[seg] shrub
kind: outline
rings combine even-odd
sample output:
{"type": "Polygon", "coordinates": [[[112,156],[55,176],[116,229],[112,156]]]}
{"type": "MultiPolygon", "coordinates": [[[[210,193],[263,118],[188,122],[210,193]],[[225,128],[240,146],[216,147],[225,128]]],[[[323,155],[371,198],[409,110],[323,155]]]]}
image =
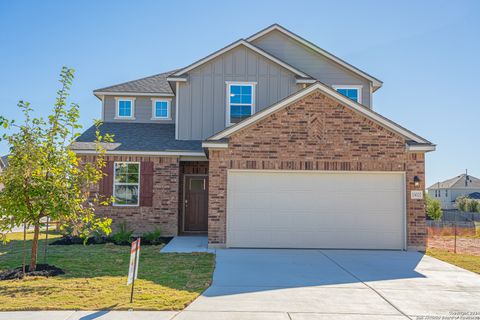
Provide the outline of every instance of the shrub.
{"type": "Polygon", "coordinates": [[[148,244],[157,245],[161,243],[160,236],[161,238],[161,230],[157,228],[156,227],[153,231],[147,232],[142,235],[142,242],[143,240],[145,244],[148,244]]]}
{"type": "Polygon", "coordinates": [[[467,206],[468,198],[464,196],[459,196],[461,197],[457,197],[455,201],[455,207],[461,211],[466,212],[467,210],[467,206]]]}
{"type": "Polygon", "coordinates": [[[461,211],[466,212],[480,212],[480,200],[472,199],[469,198],[465,196],[462,196],[457,198],[455,202],[455,206],[461,211]]]}
{"type": "Polygon", "coordinates": [[[125,222],[121,222],[118,227],[118,231],[111,236],[112,241],[116,244],[119,245],[131,244],[132,240],[133,230],[131,230],[127,229],[127,225],[125,222]]]}
{"type": "Polygon", "coordinates": [[[479,206],[479,202],[477,200],[473,199],[469,199],[467,203],[467,208],[468,212],[478,212],[479,206]]]}
{"type": "Polygon", "coordinates": [[[440,200],[431,198],[427,193],[426,195],[426,212],[428,216],[432,219],[437,220],[437,221],[441,219],[443,213],[441,207],[440,200]]]}

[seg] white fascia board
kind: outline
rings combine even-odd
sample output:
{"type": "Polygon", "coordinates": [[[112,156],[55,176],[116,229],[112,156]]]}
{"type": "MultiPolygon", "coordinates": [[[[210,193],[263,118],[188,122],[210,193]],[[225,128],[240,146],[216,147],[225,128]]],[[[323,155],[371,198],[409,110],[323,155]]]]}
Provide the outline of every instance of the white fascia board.
{"type": "Polygon", "coordinates": [[[185,73],[213,59],[234,48],[240,45],[243,45],[261,55],[292,72],[300,76],[304,77],[309,78],[310,76],[299,70],[274,57],[262,50],[253,45],[245,40],[241,39],[214,53],[204,58],[177,72],[171,76],[172,78],[180,76],[185,73]]]}
{"type": "Polygon", "coordinates": [[[187,82],[187,78],[181,77],[167,77],[166,81],[167,79],[167,81],[176,82],[187,82]]]}
{"type": "Polygon", "coordinates": [[[412,132],[406,129],[368,108],[363,106],[344,96],[326,85],[317,82],[317,83],[306,88],[265,109],[242,121],[228,128],[209,138],[208,140],[218,140],[227,137],[233,133],[258,121],[264,118],[282,108],[308,95],[314,91],[318,90],[327,95],[350,107],[354,110],[385,127],[388,128],[402,136],[418,143],[426,144],[430,144],[430,142],[418,136],[412,132]]]}
{"type": "Polygon", "coordinates": [[[134,92],[103,92],[97,91],[93,93],[95,94],[94,95],[98,97],[107,95],[110,96],[145,96],[164,97],[173,97],[174,95],[175,94],[167,93],[154,93],[134,92]]]}
{"type": "Polygon", "coordinates": [[[296,79],[296,83],[299,84],[312,84],[318,81],[315,79],[296,79]]]}
{"type": "MultiPolygon", "coordinates": [[[[201,157],[205,157],[205,152],[199,152],[177,151],[116,151],[112,151],[106,151],[106,155],[131,155],[154,156],[186,156],[201,157]]],[[[98,154],[97,150],[78,150],[72,149],[73,152],[80,155],[86,154],[87,155],[98,154]]]]}
{"type": "Polygon", "coordinates": [[[255,34],[245,40],[250,42],[255,40],[274,30],[280,31],[281,32],[320,54],[332,60],[338,64],[351,71],[367,79],[372,82],[373,86],[378,88],[382,86],[383,83],[379,80],[375,78],[360,70],[339,58],[332,54],[324,50],[312,43],[289,31],[280,26],[275,24],[268,28],[260,32],[255,34]]]}
{"type": "Polygon", "coordinates": [[[224,143],[208,142],[202,142],[202,147],[205,148],[220,149],[224,149],[228,148],[228,143],[224,143]]]}
{"type": "Polygon", "coordinates": [[[437,150],[435,145],[408,145],[407,143],[406,147],[407,151],[425,152],[429,152],[437,150]]]}

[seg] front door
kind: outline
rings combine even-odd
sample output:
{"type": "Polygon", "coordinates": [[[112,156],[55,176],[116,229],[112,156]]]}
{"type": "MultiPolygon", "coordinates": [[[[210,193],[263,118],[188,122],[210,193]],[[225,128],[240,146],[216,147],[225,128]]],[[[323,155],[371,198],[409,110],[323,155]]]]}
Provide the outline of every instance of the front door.
{"type": "Polygon", "coordinates": [[[184,178],[185,187],[184,198],[184,232],[207,232],[208,228],[208,176],[204,175],[186,175],[184,178]]]}

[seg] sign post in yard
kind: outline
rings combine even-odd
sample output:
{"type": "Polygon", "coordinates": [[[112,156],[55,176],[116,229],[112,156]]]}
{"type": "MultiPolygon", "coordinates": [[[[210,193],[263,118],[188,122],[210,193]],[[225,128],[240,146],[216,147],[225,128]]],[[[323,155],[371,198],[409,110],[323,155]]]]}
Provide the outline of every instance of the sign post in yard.
{"type": "Polygon", "coordinates": [[[131,291],[130,303],[134,302],[133,301],[133,297],[135,280],[137,278],[138,272],[139,255],[140,247],[140,238],[139,238],[132,242],[130,260],[128,277],[127,281],[127,285],[132,284],[131,291]]]}

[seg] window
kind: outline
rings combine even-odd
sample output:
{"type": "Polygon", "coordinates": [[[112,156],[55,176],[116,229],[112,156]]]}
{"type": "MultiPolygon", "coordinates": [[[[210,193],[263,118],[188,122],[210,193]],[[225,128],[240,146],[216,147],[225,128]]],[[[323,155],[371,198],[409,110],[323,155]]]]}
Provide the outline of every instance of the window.
{"type": "Polygon", "coordinates": [[[158,119],[169,120],[171,119],[170,112],[170,100],[154,99],[153,102],[152,109],[153,107],[152,115],[153,113],[152,119],[158,119]]]}
{"type": "Polygon", "coordinates": [[[226,122],[227,126],[237,123],[249,117],[255,112],[254,108],[255,94],[255,90],[254,83],[227,83],[227,117],[226,122]]]}
{"type": "Polygon", "coordinates": [[[448,190],[446,188],[445,193],[445,197],[448,197],[448,190]]]}
{"type": "Polygon", "coordinates": [[[333,86],[336,91],[345,96],[356,102],[361,103],[361,86],[333,86]]]}
{"type": "Polygon", "coordinates": [[[113,192],[114,200],[114,205],[129,206],[135,206],[139,204],[139,188],[140,164],[136,162],[114,162],[114,188],[113,192]]]}
{"type": "Polygon", "coordinates": [[[134,99],[128,98],[118,98],[117,101],[116,116],[117,120],[119,117],[120,119],[125,118],[133,119],[134,117],[134,99]]]}

